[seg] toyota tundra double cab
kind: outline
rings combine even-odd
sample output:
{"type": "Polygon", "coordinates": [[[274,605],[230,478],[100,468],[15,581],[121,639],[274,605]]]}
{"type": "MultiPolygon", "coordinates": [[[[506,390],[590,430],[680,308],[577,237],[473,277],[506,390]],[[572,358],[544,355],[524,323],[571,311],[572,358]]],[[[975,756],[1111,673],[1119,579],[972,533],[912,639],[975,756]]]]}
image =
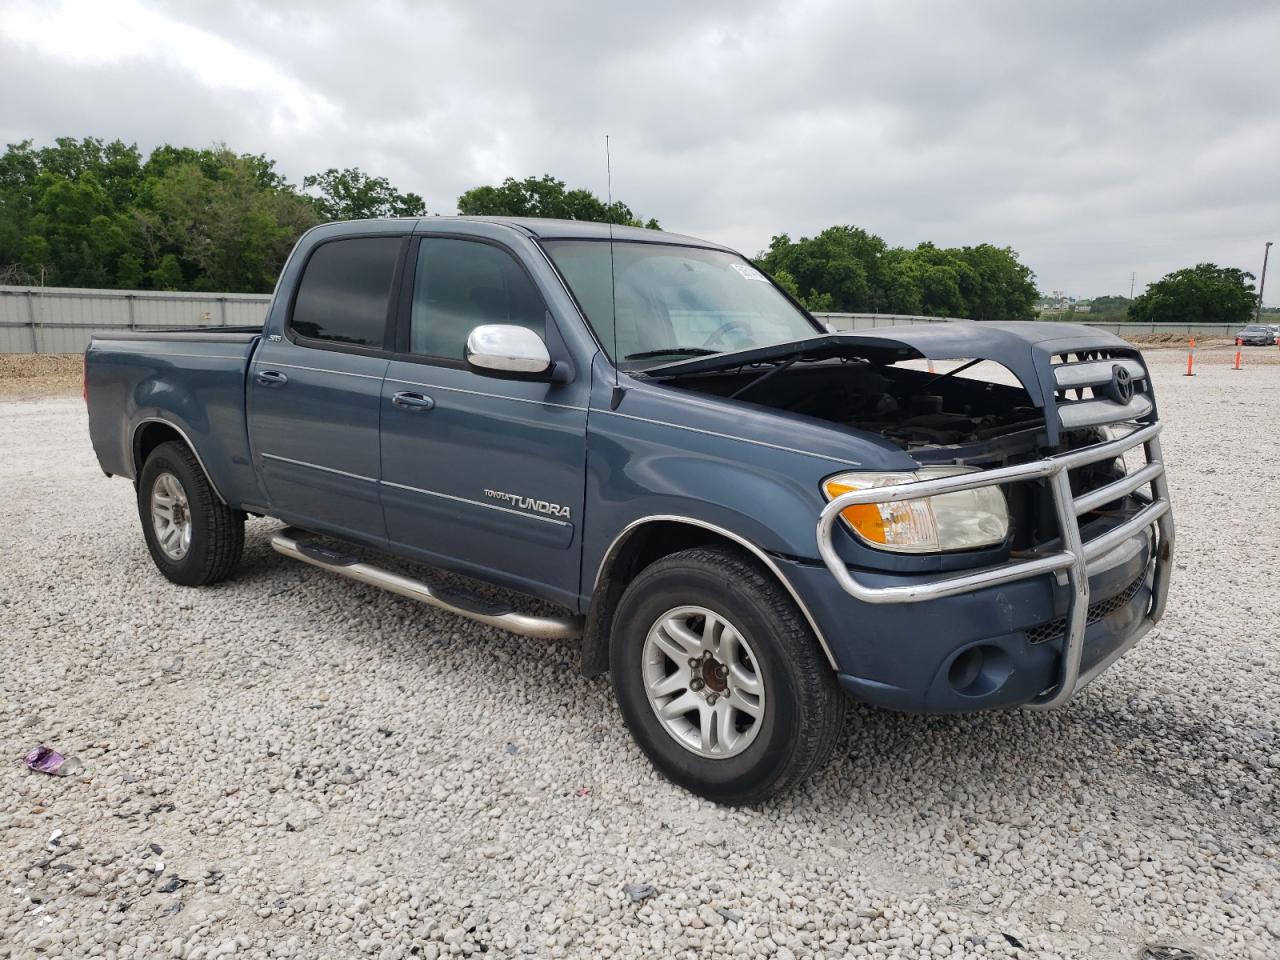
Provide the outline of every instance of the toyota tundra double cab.
{"type": "Polygon", "coordinates": [[[197,587],[231,577],[242,551],[246,515],[277,519],[271,546],[297,560],[526,637],[576,640],[586,675],[610,674],[622,719],[655,766],[674,782],[722,803],[756,803],[818,771],[836,746],[847,696],[895,710],[949,712],[1062,705],[1131,648],[1163,615],[1174,539],[1152,382],[1140,352],[1116,337],[1073,324],[954,322],[832,333],[739,253],[684,235],[579,222],[458,217],[333,223],[305,233],[285,265],[263,327],[97,335],[86,352],[85,381],[91,439],[104,473],[133,479],[143,534],[158,571],[175,583],[197,587]],[[505,588],[496,592],[459,588],[453,574],[505,588]]]}

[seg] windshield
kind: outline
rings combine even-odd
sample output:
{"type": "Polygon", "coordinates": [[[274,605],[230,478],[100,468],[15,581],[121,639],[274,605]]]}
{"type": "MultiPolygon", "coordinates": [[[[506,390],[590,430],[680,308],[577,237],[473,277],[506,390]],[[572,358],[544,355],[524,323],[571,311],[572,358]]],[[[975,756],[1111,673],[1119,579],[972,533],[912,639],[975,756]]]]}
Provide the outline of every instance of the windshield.
{"type": "Polygon", "coordinates": [[[758,270],[738,255],[711,249],[633,242],[613,242],[612,276],[616,279],[616,307],[611,292],[610,243],[606,241],[562,240],[544,242],[545,248],[575,296],[597,336],[613,360],[623,365],[641,367],[683,356],[697,356],[766,346],[808,338],[822,332],[758,270]]]}

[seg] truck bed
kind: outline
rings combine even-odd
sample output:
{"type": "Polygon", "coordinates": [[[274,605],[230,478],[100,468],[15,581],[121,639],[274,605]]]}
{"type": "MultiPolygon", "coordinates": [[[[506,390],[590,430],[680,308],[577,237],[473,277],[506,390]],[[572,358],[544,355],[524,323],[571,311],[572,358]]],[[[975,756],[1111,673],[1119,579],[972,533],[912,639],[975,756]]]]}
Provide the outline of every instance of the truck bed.
{"type": "Polygon", "coordinates": [[[262,332],[260,327],[217,327],[154,332],[126,331],[93,337],[85,353],[85,383],[91,440],[104,472],[135,479],[142,452],[176,434],[185,437],[202,462],[219,496],[228,503],[259,502],[258,484],[251,464],[245,414],[245,382],[250,359],[262,332]]]}

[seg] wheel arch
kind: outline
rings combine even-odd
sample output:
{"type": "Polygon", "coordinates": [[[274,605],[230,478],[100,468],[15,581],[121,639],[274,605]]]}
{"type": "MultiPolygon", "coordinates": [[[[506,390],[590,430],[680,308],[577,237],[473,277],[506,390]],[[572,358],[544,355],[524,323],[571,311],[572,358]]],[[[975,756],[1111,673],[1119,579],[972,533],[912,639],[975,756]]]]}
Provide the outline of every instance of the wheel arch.
{"type": "Polygon", "coordinates": [[[229,504],[210,474],[198,450],[185,431],[172,421],[156,417],[149,417],[141,420],[135,425],[131,442],[133,477],[136,483],[140,480],[142,468],[150,454],[161,444],[172,441],[180,442],[190,450],[218,500],[224,504],[229,504]]]}
{"type": "Polygon", "coordinates": [[[631,521],[615,538],[606,551],[597,571],[583,632],[580,664],[582,673],[590,677],[604,673],[609,669],[609,638],[617,605],[627,585],[646,567],[665,556],[697,546],[727,545],[750,555],[785,589],[807,622],[832,668],[837,669],[837,663],[817,622],[797,592],[767,552],[747,538],[715,524],[689,517],[673,515],[654,515],[631,521]]]}

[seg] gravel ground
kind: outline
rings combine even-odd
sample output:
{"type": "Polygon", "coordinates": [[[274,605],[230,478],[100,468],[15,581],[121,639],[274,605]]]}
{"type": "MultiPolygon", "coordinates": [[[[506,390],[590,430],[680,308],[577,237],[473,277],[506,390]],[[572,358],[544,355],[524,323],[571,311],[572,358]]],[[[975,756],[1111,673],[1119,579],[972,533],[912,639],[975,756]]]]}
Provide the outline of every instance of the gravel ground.
{"type": "Polygon", "coordinates": [[[276,557],[266,544],[271,522],[251,522],[244,566],[232,583],[197,591],[171,586],[154,571],[139,533],[130,485],[97,472],[79,398],[0,403],[0,642],[5,653],[0,718],[0,835],[5,884],[0,894],[0,956],[219,957],[655,956],[1132,958],[1145,942],[1173,942],[1220,959],[1280,957],[1280,819],[1280,526],[1275,521],[1280,465],[1280,365],[1257,365],[1235,374],[1220,359],[1180,378],[1181,353],[1155,351],[1179,535],[1177,580],[1165,623],[1076,701],[1052,715],[1018,711],[956,718],[907,716],[854,707],[835,763],[803,788],[759,810],[720,810],[661,781],[623,731],[606,681],[577,677],[572,647],[517,639],[276,557]],[[42,741],[84,761],[81,775],[58,779],[26,771],[15,759],[42,741]]]}

